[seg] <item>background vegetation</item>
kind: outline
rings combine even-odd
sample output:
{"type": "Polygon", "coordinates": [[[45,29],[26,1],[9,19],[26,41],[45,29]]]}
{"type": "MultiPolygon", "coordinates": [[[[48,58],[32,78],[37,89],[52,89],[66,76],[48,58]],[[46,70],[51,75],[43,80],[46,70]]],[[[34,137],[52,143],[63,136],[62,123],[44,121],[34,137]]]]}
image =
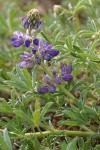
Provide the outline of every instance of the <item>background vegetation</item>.
{"type": "Polygon", "coordinates": [[[7,1],[0,0],[0,150],[36,150],[38,147],[38,150],[87,150],[100,150],[100,136],[99,132],[100,122],[100,55],[100,0],[59,0],[54,1],[52,0],[48,1],[44,0],[36,1],[30,0],[26,1],[22,0],[5,0],[7,1]],[[74,78],[72,82],[64,85],[64,86],[71,94],[79,100],[76,106],[71,99],[61,90],[59,90],[54,95],[50,94],[41,95],[34,92],[34,90],[39,72],[37,66],[31,70],[25,69],[21,69],[15,65],[20,61],[20,54],[28,50],[22,47],[15,49],[11,44],[10,38],[11,39],[14,31],[18,30],[25,32],[21,23],[21,19],[31,8],[35,8],[39,9],[41,16],[45,24],[45,29],[40,34],[40,36],[54,45],[54,47],[60,51],[59,59],[54,59],[51,63],[50,69],[54,66],[58,64],[58,69],[60,63],[64,61],[67,65],[72,64],[73,68],[73,72],[72,73],[74,78]],[[52,9],[55,4],[58,4],[62,6],[61,12],[57,12],[52,9]],[[70,104],[67,102],[70,101],[70,104]]]}

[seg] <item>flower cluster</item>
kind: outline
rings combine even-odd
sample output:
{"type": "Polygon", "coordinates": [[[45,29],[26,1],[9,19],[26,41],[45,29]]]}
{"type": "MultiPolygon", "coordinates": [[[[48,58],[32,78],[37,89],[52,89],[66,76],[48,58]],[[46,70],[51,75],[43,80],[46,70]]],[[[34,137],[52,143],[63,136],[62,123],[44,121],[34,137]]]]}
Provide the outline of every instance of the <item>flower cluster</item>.
{"type": "Polygon", "coordinates": [[[43,60],[50,61],[51,59],[59,54],[59,51],[54,49],[53,50],[53,45],[48,43],[49,42],[44,42],[43,40],[36,37],[36,32],[38,33],[39,32],[43,29],[44,25],[43,21],[40,18],[39,12],[37,9],[33,9],[29,11],[27,15],[23,18],[22,19],[23,26],[28,30],[26,31],[28,32],[24,33],[18,31],[14,32],[14,36],[11,40],[13,46],[16,47],[24,46],[28,48],[31,52],[30,53],[24,52],[24,54],[20,56],[23,61],[18,64],[20,67],[25,68],[31,68],[36,64],[41,64],[42,59],[43,60]],[[34,34],[32,34],[32,30],[36,31],[35,32],[34,34]]]}
{"type": "Polygon", "coordinates": [[[73,78],[73,76],[71,74],[72,70],[72,66],[67,66],[64,64],[63,63],[60,71],[60,73],[58,73],[55,71],[52,72],[53,76],[53,79],[52,79],[47,75],[45,75],[45,79],[46,81],[45,85],[44,85],[39,88],[38,87],[38,92],[41,94],[45,94],[49,92],[49,93],[54,94],[56,91],[56,86],[54,85],[58,84],[62,84],[62,82],[70,82],[73,78]]]}
{"type": "MultiPolygon", "coordinates": [[[[35,64],[41,65],[41,62],[44,63],[44,59],[46,61],[51,61],[52,58],[56,57],[59,53],[60,52],[56,49],[53,49],[53,45],[48,43],[49,42],[44,42],[43,39],[37,38],[38,31],[39,32],[41,32],[42,28],[43,30],[44,25],[43,21],[40,18],[39,12],[37,9],[33,9],[29,11],[27,15],[22,18],[22,23],[25,29],[26,29],[26,33],[23,33],[18,31],[14,32],[14,36],[11,40],[13,46],[16,47],[24,46],[28,48],[31,51],[29,52],[24,52],[24,54],[22,55],[20,55],[20,57],[22,60],[19,64],[18,62],[18,66],[22,68],[33,68],[35,64]]],[[[69,82],[73,79],[72,74],[71,76],[72,66],[67,66],[64,64],[63,63],[60,72],[61,73],[58,73],[55,71],[52,72],[53,79],[46,74],[44,78],[45,78],[45,84],[42,85],[44,86],[39,87],[37,91],[41,94],[49,93],[54,94],[56,91],[56,84],[62,84],[62,81],[69,82]]]]}
{"type": "Polygon", "coordinates": [[[44,27],[44,23],[40,18],[39,11],[36,9],[31,9],[28,13],[26,17],[25,15],[22,19],[22,22],[23,26],[25,29],[29,29],[32,30],[33,29],[37,31],[37,32],[41,32],[44,27]]]}
{"type": "Polygon", "coordinates": [[[44,75],[45,81],[46,81],[44,86],[40,86],[42,87],[38,88],[38,92],[41,94],[49,93],[54,94],[56,91],[56,87],[49,76],[48,75],[44,75]]]}

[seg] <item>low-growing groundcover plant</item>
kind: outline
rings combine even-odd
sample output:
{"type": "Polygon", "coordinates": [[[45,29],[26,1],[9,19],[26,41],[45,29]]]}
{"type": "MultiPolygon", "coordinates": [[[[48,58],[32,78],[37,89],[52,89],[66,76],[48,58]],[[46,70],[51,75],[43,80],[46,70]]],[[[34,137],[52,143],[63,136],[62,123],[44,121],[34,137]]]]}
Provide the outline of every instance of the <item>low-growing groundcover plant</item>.
{"type": "Polygon", "coordinates": [[[47,150],[100,150],[100,136],[99,132],[100,120],[99,99],[100,93],[100,59],[99,55],[100,47],[99,43],[100,41],[100,25],[98,14],[98,8],[95,15],[98,17],[98,20],[90,17],[88,21],[86,21],[87,18],[83,19],[84,23],[82,23],[80,18],[79,13],[85,14],[87,8],[91,10],[94,3],[81,0],[73,8],[70,3],[67,10],[59,5],[54,5],[54,22],[50,26],[48,30],[45,26],[45,20],[41,19],[40,13],[36,8],[32,9],[23,17],[21,22],[25,32],[15,31],[11,39],[11,43],[15,50],[22,47],[26,50],[21,54],[15,67],[11,72],[7,72],[7,79],[2,77],[2,70],[0,70],[0,84],[1,86],[11,90],[11,94],[10,98],[6,100],[3,98],[0,99],[0,110],[1,114],[0,131],[0,150],[38,150],[46,149],[47,150]]]}

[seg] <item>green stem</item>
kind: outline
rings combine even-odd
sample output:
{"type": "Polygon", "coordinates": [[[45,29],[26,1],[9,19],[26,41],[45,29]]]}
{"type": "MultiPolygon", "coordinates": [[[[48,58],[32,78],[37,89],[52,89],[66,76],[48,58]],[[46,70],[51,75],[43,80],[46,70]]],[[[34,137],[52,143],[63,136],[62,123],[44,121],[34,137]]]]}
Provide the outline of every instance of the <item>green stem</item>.
{"type": "Polygon", "coordinates": [[[56,135],[63,134],[65,137],[65,135],[70,136],[80,136],[85,137],[94,136],[100,138],[100,135],[98,134],[92,133],[94,132],[90,132],[76,131],[62,130],[54,130],[50,131],[46,131],[42,132],[42,135],[40,132],[34,133],[27,133],[24,135],[28,137],[29,136],[37,137],[38,138],[43,136],[54,135],[55,136],[56,135]],[[96,135],[98,136],[95,136],[96,135]]]}
{"type": "MultiPolygon", "coordinates": [[[[27,133],[24,135],[19,135],[20,140],[21,139],[26,136],[26,137],[30,137],[31,136],[35,138],[39,138],[48,136],[49,135],[53,135],[54,136],[62,134],[63,136],[67,136],[65,135],[70,136],[76,136],[87,137],[91,137],[91,136],[97,139],[100,139],[100,134],[98,133],[90,132],[78,131],[64,130],[53,130],[49,131],[40,132],[32,133],[27,133]]],[[[8,133],[13,134],[14,134],[16,133],[10,132],[8,133]]],[[[0,132],[2,132],[4,131],[0,129],[0,132]]]]}
{"type": "Polygon", "coordinates": [[[94,133],[93,131],[92,131],[87,127],[83,125],[80,127],[86,131],[94,133]]]}

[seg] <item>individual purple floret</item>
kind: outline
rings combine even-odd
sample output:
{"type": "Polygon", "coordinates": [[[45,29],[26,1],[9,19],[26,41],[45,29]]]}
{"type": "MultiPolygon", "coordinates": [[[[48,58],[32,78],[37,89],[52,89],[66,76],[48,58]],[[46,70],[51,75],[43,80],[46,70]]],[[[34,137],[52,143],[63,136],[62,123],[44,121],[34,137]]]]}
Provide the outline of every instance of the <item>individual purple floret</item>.
{"type": "Polygon", "coordinates": [[[38,89],[38,93],[42,94],[46,94],[48,91],[48,87],[46,86],[44,86],[38,89]]]}
{"type": "Polygon", "coordinates": [[[70,74],[66,74],[62,76],[62,79],[65,81],[70,82],[73,78],[74,77],[70,74]]]}
{"type": "Polygon", "coordinates": [[[26,60],[24,61],[29,60],[32,58],[32,54],[28,53],[29,52],[24,52],[24,55],[20,55],[20,58],[21,56],[22,60],[26,60]]]}
{"type": "Polygon", "coordinates": [[[49,86],[49,91],[52,95],[53,94],[56,92],[56,88],[53,84],[49,86]]]}
{"type": "Polygon", "coordinates": [[[65,74],[70,74],[72,71],[72,66],[71,65],[69,66],[64,65],[66,64],[62,64],[61,71],[62,75],[65,74]]]}
{"type": "Polygon", "coordinates": [[[53,46],[47,42],[43,42],[43,40],[40,40],[39,42],[39,46],[40,54],[41,54],[43,59],[49,61],[54,57],[58,55],[59,53],[59,51],[51,48],[53,47],[53,46]]]}
{"type": "Polygon", "coordinates": [[[61,80],[60,77],[56,77],[55,76],[54,81],[56,84],[61,84],[61,80]]]}
{"type": "Polygon", "coordinates": [[[30,60],[26,60],[28,61],[23,61],[19,63],[18,64],[19,67],[24,68],[32,68],[34,64],[34,62],[30,60]]]}
{"type": "Polygon", "coordinates": [[[24,46],[29,47],[31,42],[31,40],[32,38],[26,34],[23,33],[19,31],[15,31],[13,35],[15,36],[11,39],[11,41],[13,46],[15,47],[19,47],[23,45],[26,45],[24,46]]]}
{"type": "Polygon", "coordinates": [[[29,52],[25,52],[23,53],[25,54],[20,56],[23,61],[19,63],[18,64],[19,67],[24,68],[32,68],[34,64],[34,61],[32,59],[32,54],[28,53],[29,52]]]}
{"type": "Polygon", "coordinates": [[[72,70],[72,66],[67,66],[64,64],[62,64],[61,71],[62,79],[65,81],[70,82],[73,78],[73,76],[71,74],[72,70]]]}
{"type": "Polygon", "coordinates": [[[35,62],[40,65],[41,63],[41,59],[39,57],[35,57],[35,62]]]}

